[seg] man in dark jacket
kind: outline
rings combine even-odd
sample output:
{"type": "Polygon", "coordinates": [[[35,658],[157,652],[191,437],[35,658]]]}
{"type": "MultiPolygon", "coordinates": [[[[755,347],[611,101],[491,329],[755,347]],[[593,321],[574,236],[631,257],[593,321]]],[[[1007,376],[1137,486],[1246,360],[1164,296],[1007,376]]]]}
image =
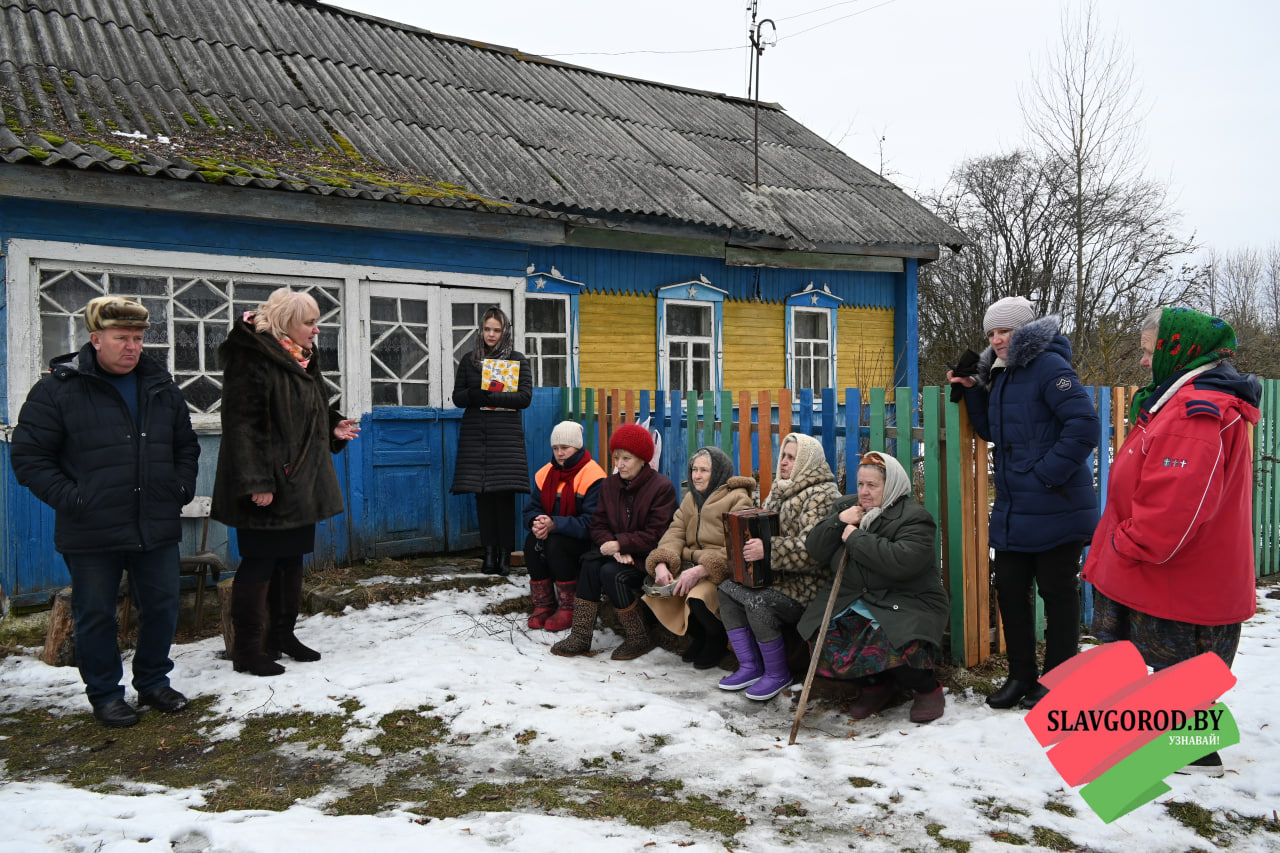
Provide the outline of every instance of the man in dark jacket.
{"type": "Polygon", "coordinates": [[[180,510],[194,495],[199,448],[183,395],[163,366],[143,352],[144,330],[149,327],[147,308],[127,298],[109,296],[92,299],[83,312],[91,341],[78,353],[58,357],[28,395],[13,435],[11,459],[17,480],[56,512],[55,547],[63,556],[72,580],[72,605],[79,669],[97,720],[110,728],[137,724],[137,711],[124,700],[123,673],[117,639],[116,603],[122,575],[126,570],[138,612],[137,644],[132,667],[139,703],[171,714],[184,708],[188,699],[169,685],[170,649],[176,627],[179,603],[180,510]]]}

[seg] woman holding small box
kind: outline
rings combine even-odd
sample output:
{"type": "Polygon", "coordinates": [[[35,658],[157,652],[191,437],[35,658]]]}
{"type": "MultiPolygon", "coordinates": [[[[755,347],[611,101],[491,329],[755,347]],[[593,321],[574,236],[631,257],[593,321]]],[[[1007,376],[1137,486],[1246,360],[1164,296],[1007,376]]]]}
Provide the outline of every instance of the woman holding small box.
{"type": "Polygon", "coordinates": [[[511,324],[502,309],[494,305],[484,313],[474,349],[462,357],[457,368],[452,398],[454,405],[465,410],[459,431],[452,494],[475,494],[481,540],[484,544],[483,573],[507,575],[515,540],[515,494],[529,492],[529,475],[521,411],[531,405],[533,381],[527,357],[513,349],[511,324]]]}
{"type": "MultiPolygon", "coordinates": [[[[733,580],[726,580],[719,585],[720,615],[739,665],[736,672],[720,680],[719,688],[732,691],[745,690],[748,699],[767,701],[792,684],[783,629],[796,624],[821,585],[830,578],[830,566],[812,557],[806,548],[806,537],[841,495],[819,441],[809,435],[790,433],[782,441],[775,480],[761,508],[778,512],[779,534],[771,537],[769,558],[774,579],[773,585],[755,590],[733,580]]],[[[763,541],[754,537],[745,543],[742,556],[751,562],[766,557],[763,541]]]]}

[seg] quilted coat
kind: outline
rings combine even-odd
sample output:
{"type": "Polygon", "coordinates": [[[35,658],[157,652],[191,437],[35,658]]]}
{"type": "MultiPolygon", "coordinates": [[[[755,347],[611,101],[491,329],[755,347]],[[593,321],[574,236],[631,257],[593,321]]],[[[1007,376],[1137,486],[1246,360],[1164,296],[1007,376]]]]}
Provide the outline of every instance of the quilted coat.
{"type": "Polygon", "coordinates": [[[980,358],[976,386],[965,391],[964,402],[977,434],[994,445],[996,496],[990,519],[990,544],[995,550],[1038,553],[1072,542],[1088,542],[1100,517],[1089,458],[1099,441],[1100,424],[1094,405],[1071,366],[1071,342],[1059,333],[1059,318],[1049,315],[1013,331],[1007,353],[1007,363],[1002,369],[995,365],[995,352],[989,346],[980,358]]]}
{"type": "Polygon", "coordinates": [[[135,369],[140,390],[139,421],[136,425],[120,394],[101,375],[93,345],[88,343],[79,353],[53,359],[49,372],[30,390],[12,437],[11,461],[17,481],[55,510],[54,546],[61,553],[100,551],[148,551],[181,540],[180,508],[194,496],[200,450],[183,394],[157,360],[144,353],[135,369]]]}
{"type": "Polygon", "coordinates": [[[520,352],[513,352],[507,357],[520,363],[519,384],[515,391],[483,392],[484,405],[515,411],[489,410],[470,402],[470,391],[481,387],[482,370],[473,353],[469,353],[460,360],[456,373],[452,399],[455,406],[465,408],[459,432],[454,476],[451,491],[455,494],[498,492],[529,492],[529,474],[521,411],[531,405],[533,382],[528,359],[520,352]]]}

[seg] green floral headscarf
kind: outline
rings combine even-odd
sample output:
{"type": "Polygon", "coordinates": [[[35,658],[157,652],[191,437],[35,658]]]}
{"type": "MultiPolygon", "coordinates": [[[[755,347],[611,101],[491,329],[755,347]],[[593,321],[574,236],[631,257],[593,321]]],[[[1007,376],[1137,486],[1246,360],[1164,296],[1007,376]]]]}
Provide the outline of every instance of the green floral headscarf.
{"type": "Polygon", "coordinates": [[[1220,318],[1184,307],[1170,307],[1163,310],[1156,337],[1152,360],[1152,381],[1136,393],[1129,412],[1131,422],[1135,422],[1143,403],[1162,385],[1177,374],[1235,355],[1236,337],[1233,328],[1220,318]]]}

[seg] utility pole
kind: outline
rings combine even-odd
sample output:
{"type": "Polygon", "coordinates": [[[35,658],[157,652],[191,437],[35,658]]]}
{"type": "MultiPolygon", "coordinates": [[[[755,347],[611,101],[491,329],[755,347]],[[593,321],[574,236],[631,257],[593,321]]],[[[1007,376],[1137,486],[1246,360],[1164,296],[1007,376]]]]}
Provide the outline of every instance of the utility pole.
{"type": "Polygon", "coordinates": [[[750,0],[751,23],[748,35],[752,49],[748,80],[749,94],[753,101],[754,120],[753,137],[754,163],[754,187],[758,192],[759,186],[759,90],[760,60],[766,46],[761,34],[764,26],[768,24],[776,37],[776,26],[772,20],[767,18],[757,22],[758,0],[750,0]]]}

